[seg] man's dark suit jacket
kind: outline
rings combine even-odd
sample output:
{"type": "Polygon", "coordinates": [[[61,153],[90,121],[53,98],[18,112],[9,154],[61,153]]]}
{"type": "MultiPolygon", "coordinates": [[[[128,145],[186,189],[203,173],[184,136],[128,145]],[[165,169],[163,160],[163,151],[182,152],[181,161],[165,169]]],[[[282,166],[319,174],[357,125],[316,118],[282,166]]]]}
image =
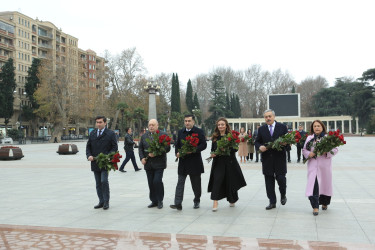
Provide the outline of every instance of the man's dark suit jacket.
{"type": "MultiPolygon", "coordinates": [[[[262,153],[262,169],[264,175],[282,175],[287,173],[286,156],[285,147],[283,147],[282,151],[272,150],[274,149],[269,149],[262,153]]],[[[258,148],[263,145],[263,147],[267,143],[275,140],[288,132],[287,128],[284,124],[276,122],[276,123],[272,137],[271,137],[268,126],[267,124],[261,126],[258,130],[258,134],[256,138],[255,145],[258,148]]]]}
{"type": "Polygon", "coordinates": [[[198,128],[194,126],[188,133],[185,128],[181,129],[178,133],[177,143],[175,145],[175,154],[177,154],[179,149],[181,149],[182,145],[183,145],[181,140],[185,140],[186,136],[190,135],[194,133],[198,134],[199,141],[196,152],[191,154],[186,155],[184,158],[179,158],[178,171],[178,175],[198,175],[204,172],[204,167],[201,155],[201,151],[205,150],[207,146],[205,135],[203,130],[198,128]]]}
{"type": "MultiPolygon", "coordinates": [[[[166,152],[159,156],[152,157],[149,158],[144,166],[145,171],[146,170],[165,169],[167,166],[167,157],[166,153],[167,153],[170,151],[170,146],[166,146],[166,152]]],[[[151,134],[148,130],[144,135],[143,134],[139,143],[139,148],[138,148],[140,160],[147,157],[149,153],[145,151],[149,148],[149,144],[146,140],[146,138],[150,138],[151,140],[151,134]]],[[[159,136],[167,133],[164,132],[160,130],[159,136]]]]}
{"type": "MultiPolygon", "coordinates": [[[[96,157],[98,154],[102,153],[107,154],[111,152],[115,152],[118,151],[118,146],[116,136],[114,132],[112,130],[106,129],[103,132],[98,138],[97,135],[97,128],[90,133],[88,141],[86,147],[86,154],[87,158],[90,156],[96,157]]],[[[91,170],[94,171],[104,171],[99,168],[96,162],[97,161],[92,161],[91,164],[91,170]]]]}

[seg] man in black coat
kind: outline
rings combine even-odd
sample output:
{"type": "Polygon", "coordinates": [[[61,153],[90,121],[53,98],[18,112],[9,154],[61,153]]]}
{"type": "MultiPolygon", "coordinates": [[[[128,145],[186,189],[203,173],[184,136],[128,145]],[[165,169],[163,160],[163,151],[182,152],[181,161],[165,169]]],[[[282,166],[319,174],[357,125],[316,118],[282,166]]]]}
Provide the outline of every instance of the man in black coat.
{"type": "Polygon", "coordinates": [[[156,119],[151,119],[148,124],[148,131],[142,135],[139,145],[139,156],[142,163],[146,172],[148,180],[149,192],[149,197],[152,203],[147,207],[150,208],[157,206],[160,210],[163,206],[164,190],[164,186],[162,181],[164,169],[167,167],[167,157],[166,153],[170,152],[170,145],[166,147],[166,152],[158,156],[154,156],[152,152],[147,152],[150,144],[146,141],[146,137],[152,140],[152,134],[159,132],[159,136],[167,133],[158,131],[158,123],[156,119]]]}
{"type": "Polygon", "coordinates": [[[264,112],[264,116],[266,124],[259,128],[257,137],[255,143],[256,147],[262,152],[262,169],[265,179],[266,189],[269,200],[269,205],[265,208],[268,210],[276,207],[275,178],[278,183],[281,196],[281,204],[284,206],[287,200],[286,195],[286,175],[287,171],[286,154],[285,147],[282,148],[282,151],[278,151],[273,149],[267,149],[266,144],[275,140],[281,136],[288,133],[287,127],[283,124],[275,121],[275,112],[270,109],[264,112]]]}
{"type": "Polygon", "coordinates": [[[178,182],[176,187],[175,198],[174,204],[169,206],[174,209],[182,210],[182,205],[184,190],[185,183],[187,175],[189,175],[191,183],[195,198],[193,199],[195,209],[199,208],[200,204],[201,190],[201,174],[204,173],[204,168],[202,159],[201,155],[201,151],[205,150],[207,146],[205,135],[203,130],[196,127],[195,124],[195,119],[194,115],[185,115],[184,119],[184,123],[185,127],[178,132],[177,141],[175,147],[175,153],[177,158],[179,158],[178,171],[178,182]],[[182,158],[180,158],[179,151],[183,145],[181,140],[185,140],[187,136],[193,134],[197,134],[199,140],[198,145],[194,153],[191,152],[182,158]]]}
{"type": "Polygon", "coordinates": [[[101,208],[105,209],[105,210],[109,208],[109,203],[110,195],[108,177],[108,171],[103,169],[103,170],[99,168],[94,158],[101,153],[108,154],[111,152],[115,152],[118,150],[118,146],[115,133],[113,131],[106,128],[107,123],[105,116],[97,116],[95,119],[97,128],[90,133],[88,141],[86,147],[86,156],[89,161],[91,161],[91,169],[94,173],[96,184],[96,188],[99,201],[98,205],[94,206],[95,209],[101,208]]]}
{"type": "MultiPolygon", "coordinates": [[[[300,161],[302,148],[304,147],[304,145],[300,143],[295,144],[297,145],[297,163],[301,162],[300,161]]],[[[302,138],[305,134],[307,133],[303,130],[303,126],[301,125],[299,125],[299,129],[298,130],[302,138]]],[[[303,160],[305,160],[305,158],[303,155],[303,160]]]]}

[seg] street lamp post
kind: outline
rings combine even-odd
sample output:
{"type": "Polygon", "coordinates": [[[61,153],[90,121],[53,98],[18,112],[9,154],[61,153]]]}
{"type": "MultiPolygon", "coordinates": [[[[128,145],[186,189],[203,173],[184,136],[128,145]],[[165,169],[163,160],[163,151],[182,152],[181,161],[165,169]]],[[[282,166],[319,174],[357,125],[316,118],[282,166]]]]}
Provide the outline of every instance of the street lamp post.
{"type": "Polygon", "coordinates": [[[155,119],[157,119],[156,106],[156,98],[155,96],[158,91],[160,91],[160,87],[157,83],[157,82],[152,81],[152,79],[148,82],[147,83],[145,87],[144,85],[144,90],[149,93],[149,105],[148,120],[155,119]]]}

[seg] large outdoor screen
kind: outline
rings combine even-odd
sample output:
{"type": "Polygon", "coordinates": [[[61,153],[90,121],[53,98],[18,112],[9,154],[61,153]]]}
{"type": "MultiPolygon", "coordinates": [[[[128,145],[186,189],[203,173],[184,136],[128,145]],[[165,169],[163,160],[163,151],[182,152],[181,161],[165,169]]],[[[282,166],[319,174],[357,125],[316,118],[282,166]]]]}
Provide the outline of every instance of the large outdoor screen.
{"type": "Polygon", "coordinates": [[[296,94],[282,94],[268,95],[268,108],[274,110],[276,115],[277,116],[296,117],[300,117],[300,98],[299,93],[294,93],[296,94]]]}

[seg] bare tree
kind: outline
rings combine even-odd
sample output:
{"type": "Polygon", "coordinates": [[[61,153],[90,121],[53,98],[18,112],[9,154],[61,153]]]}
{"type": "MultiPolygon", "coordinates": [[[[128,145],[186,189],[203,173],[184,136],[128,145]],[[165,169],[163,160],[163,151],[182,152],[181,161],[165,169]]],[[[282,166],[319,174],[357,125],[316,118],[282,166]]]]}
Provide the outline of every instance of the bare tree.
{"type": "Polygon", "coordinates": [[[309,77],[304,80],[301,83],[296,86],[296,93],[300,93],[301,109],[301,115],[305,117],[311,116],[315,114],[314,113],[312,109],[311,110],[312,99],[315,94],[320,90],[323,88],[327,88],[328,86],[327,80],[323,77],[319,76],[315,77],[317,78],[309,77]]]}

